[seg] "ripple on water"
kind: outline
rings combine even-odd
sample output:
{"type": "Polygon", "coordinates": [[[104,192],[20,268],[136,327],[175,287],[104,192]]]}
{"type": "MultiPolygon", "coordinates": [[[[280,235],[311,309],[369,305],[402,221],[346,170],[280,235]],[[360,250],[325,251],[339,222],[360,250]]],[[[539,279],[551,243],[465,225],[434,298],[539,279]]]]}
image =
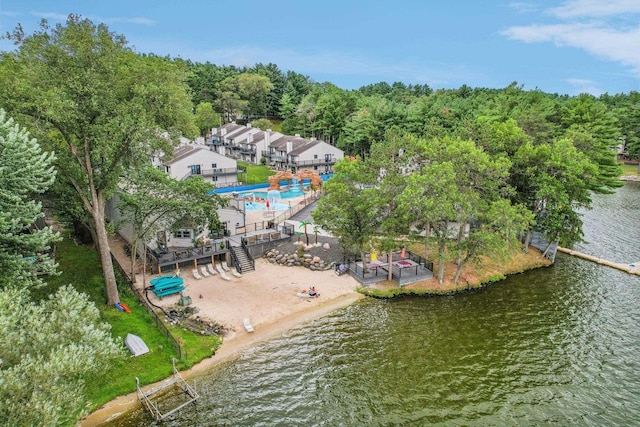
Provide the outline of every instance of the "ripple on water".
{"type": "MultiPolygon", "coordinates": [[[[169,426],[317,426],[460,425],[483,426],[522,425],[632,425],[640,419],[640,292],[640,278],[567,256],[559,256],[556,266],[515,276],[481,291],[449,298],[406,298],[390,301],[365,299],[248,352],[233,363],[221,367],[196,380],[202,397],[196,406],[182,411],[162,425],[169,426]]],[[[117,420],[111,425],[150,425],[148,416],[139,411],[117,420]]],[[[635,231],[640,229],[640,219],[636,213],[635,231]]]]}

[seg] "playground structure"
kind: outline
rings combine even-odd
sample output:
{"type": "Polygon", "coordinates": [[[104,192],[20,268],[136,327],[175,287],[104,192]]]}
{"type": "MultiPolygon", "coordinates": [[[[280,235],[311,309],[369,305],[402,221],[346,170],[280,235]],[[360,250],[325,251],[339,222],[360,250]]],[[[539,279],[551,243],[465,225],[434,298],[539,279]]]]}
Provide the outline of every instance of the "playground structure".
{"type": "Polygon", "coordinates": [[[275,174],[268,178],[269,186],[268,190],[280,190],[280,183],[282,180],[286,180],[290,182],[289,187],[290,190],[294,190],[294,186],[302,184],[303,180],[308,179],[312,187],[317,190],[320,190],[322,186],[322,179],[319,174],[315,171],[307,169],[303,169],[295,173],[288,171],[282,171],[275,174]]]}

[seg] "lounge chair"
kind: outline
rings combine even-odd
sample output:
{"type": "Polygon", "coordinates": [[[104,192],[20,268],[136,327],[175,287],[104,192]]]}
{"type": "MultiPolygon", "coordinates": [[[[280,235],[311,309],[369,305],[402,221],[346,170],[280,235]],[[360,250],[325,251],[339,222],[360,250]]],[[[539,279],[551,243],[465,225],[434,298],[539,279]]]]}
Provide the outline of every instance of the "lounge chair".
{"type": "Polygon", "coordinates": [[[207,270],[206,266],[202,265],[204,266],[201,266],[200,270],[202,274],[202,276],[206,277],[210,277],[210,275],[208,271],[207,270]]]}
{"type": "Polygon", "coordinates": [[[221,267],[220,265],[216,265],[216,268],[218,272],[219,272],[221,277],[225,280],[230,281],[232,280],[231,277],[228,276],[221,267]]]}
{"type": "Polygon", "coordinates": [[[231,270],[228,266],[226,262],[227,261],[224,261],[220,264],[222,264],[222,269],[227,272],[231,270]]]}
{"type": "Polygon", "coordinates": [[[203,278],[202,277],[199,273],[197,269],[193,269],[192,272],[193,275],[195,279],[199,280],[203,278]]]}
{"type": "Polygon", "coordinates": [[[240,277],[243,275],[239,272],[238,272],[236,268],[233,268],[232,267],[231,272],[234,276],[239,278],[240,277]]]}
{"type": "Polygon", "coordinates": [[[207,264],[206,266],[208,270],[208,271],[212,276],[217,274],[217,273],[213,265],[214,264],[207,264]]]}
{"type": "Polygon", "coordinates": [[[246,318],[243,320],[243,324],[246,330],[250,333],[254,332],[254,329],[248,318],[246,318]]]}

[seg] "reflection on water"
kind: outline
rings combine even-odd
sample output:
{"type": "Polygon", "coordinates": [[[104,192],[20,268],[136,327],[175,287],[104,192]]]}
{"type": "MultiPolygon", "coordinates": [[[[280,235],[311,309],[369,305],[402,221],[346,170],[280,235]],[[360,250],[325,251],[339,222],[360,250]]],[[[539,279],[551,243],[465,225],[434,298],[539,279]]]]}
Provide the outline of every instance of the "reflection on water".
{"type": "MultiPolygon", "coordinates": [[[[367,299],[292,331],[197,379],[201,400],[162,424],[170,426],[195,425],[199,426],[424,425],[632,425],[640,419],[640,278],[561,254],[553,267],[515,276],[477,292],[451,297],[398,299],[390,301],[367,299]]],[[[620,200],[620,195],[595,197],[609,199],[589,213],[589,235],[606,234],[613,247],[620,245],[598,209],[626,209],[628,197],[639,197],[639,188],[624,187],[625,200],[620,200]]],[[[112,425],[154,425],[147,414],[139,410],[115,421],[112,425]]],[[[635,201],[635,214],[625,227],[640,229],[640,211],[635,201]]],[[[588,244],[590,249],[603,240],[595,239],[588,244]]],[[[632,256],[640,260],[636,248],[631,249],[632,256]]]]}
{"type": "Polygon", "coordinates": [[[583,212],[584,228],[584,238],[586,242],[576,245],[576,249],[592,255],[604,258],[615,262],[632,263],[640,260],[640,245],[638,241],[640,237],[639,225],[640,209],[640,182],[629,182],[623,187],[617,190],[615,195],[597,195],[593,197],[593,209],[583,212]]]}

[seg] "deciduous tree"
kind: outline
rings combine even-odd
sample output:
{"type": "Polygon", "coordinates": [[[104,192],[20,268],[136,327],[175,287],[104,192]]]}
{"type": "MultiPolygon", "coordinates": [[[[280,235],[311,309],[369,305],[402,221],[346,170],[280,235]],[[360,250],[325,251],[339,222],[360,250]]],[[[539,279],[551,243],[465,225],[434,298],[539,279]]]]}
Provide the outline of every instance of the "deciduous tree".
{"type": "Polygon", "coordinates": [[[130,49],[124,37],[111,33],[105,25],[95,25],[89,20],[70,15],[65,25],[50,27],[44,22],[34,34],[25,37],[19,29],[12,36],[18,46],[16,51],[3,53],[0,71],[0,101],[12,111],[32,118],[41,141],[56,149],[59,177],[74,189],[83,207],[91,217],[91,225],[99,253],[105,281],[107,304],[119,301],[105,224],[105,203],[113,194],[125,170],[148,162],[150,153],[159,148],[171,152],[170,141],[162,135],[166,130],[177,143],[178,130],[190,138],[197,133],[185,81],[187,71],[165,58],[138,55],[130,49]]]}
{"type": "MultiPolygon", "coordinates": [[[[213,192],[213,186],[199,177],[178,181],[161,171],[150,166],[130,171],[120,188],[119,197],[120,201],[118,208],[131,225],[133,233],[132,242],[132,248],[138,248],[138,244],[142,242],[143,250],[143,263],[146,263],[146,253],[144,249],[152,236],[161,229],[173,230],[178,222],[195,224],[206,227],[210,230],[216,230],[220,228],[220,224],[217,213],[218,209],[226,205],[225,200],[213,192]]],[[[131,271],[134,272],[136,250],[132,250],[131,259],[131,271]]]]}
{"type": "MultiPolygon", "coordinates": [[[[577,210],[590,207],[590,183],[597,179],[598,171],[597,165],[590,161],[585,154],[578,151],[570,140],[562,139],[549,144],[543,144],[535,147],[529,143],[520,148],[514,157],[513,177],[512,181],[517,188],[515,200],[528,208],[534,216],[535,222],[532,228],[541,232],[550,244],[557,241],[566,246],[579,241],[582,235],[581,227],[582,223],[577,210]]],[[[524,247],[526,251],[531,232],[529,232],[524,247]]]]}
{"type": "Polygon", "coordinates": [[[457,188],[454,165],[450,162],[438,162],[431,165],[411,175],[407,180],[405,189],[398,199],[403,216],[406,220],[426,231],[425,239],[431,239],[435,242],[437,249],[438,272],[437,276],[439,283],[443,283],[444,279],[445,265],[449,257],[447,246],[456,235],[455,229],[450,226],[452,221],[457,217],[456,205],[462,197],[457,188]]]}
{"type": "Polygon", "coordinates": [[[318,202],[317,208],[312,214],[315,223],[335,236],[341,238],[343,247],[350,251],[359,251],[364,260],[364,252],[368,247],[380,224],[380,217],[375,200],[375,190],[368,181],[369,175],[364,164],[361,160],[353,160],[343,159],[335,165],[333,177],[323,186],[324,195],[318,202]]]}
{"type": "Polygon", "coordinates": [[[195,123],[199,130],[201,136],[205,136],[210,129],[214,127],[220,126],[220,116],[215,112],[211,103],[206,102],[202,102],[196,107],[195,114],[195,123]]]}

